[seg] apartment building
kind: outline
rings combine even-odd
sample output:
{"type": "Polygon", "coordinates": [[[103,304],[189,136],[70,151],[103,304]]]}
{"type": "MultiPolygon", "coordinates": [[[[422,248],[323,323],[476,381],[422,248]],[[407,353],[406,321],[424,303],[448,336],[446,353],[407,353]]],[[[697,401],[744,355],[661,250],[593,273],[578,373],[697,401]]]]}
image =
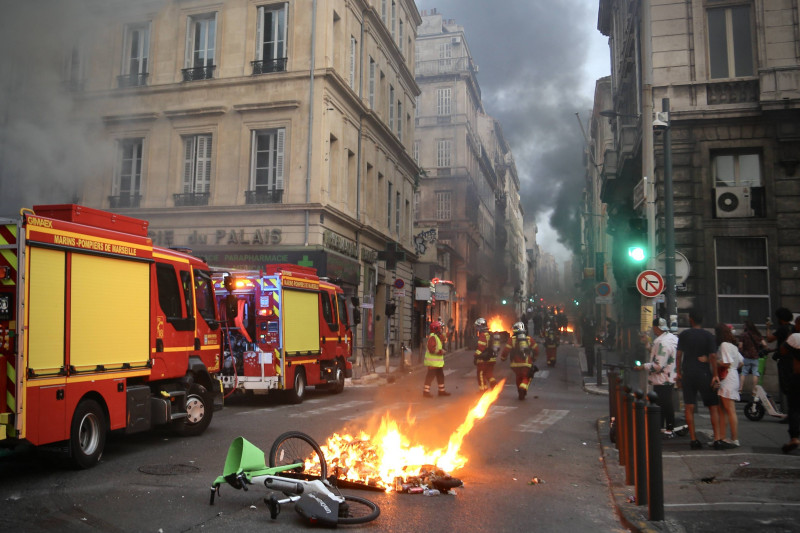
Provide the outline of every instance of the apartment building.
{"type": "MultiPolygon", "coordinates": [[[[502,298],[510,302],[521,299],[526,286],[527,271],[518,178],[512,154],[499,123],[484,112],[477,75],[478,67],[471,56],[464,28],[435,10],[423,11],[416,43],[416,80],[421,89],[415,118],[416,126],[413,155],[423,171],[416,200],[416,224],[420,231],[435,227],[438,232],[438,256],[435,262],[417,264],[416,271],[421,278],[439,277],[453,282],[450,298],[442,307],[444,313],[455,318],[459,330],[469,330],[475,319],[499,311],[502,298]]],[[[507,310],[514,315],[513,303],[507,310]]]]}
{"type": "Polygon", "coordinates": [[[85,204],[147,219],[155,244],[189,248],[216,267],[257,270],[269,263],[292,263],[316,267],[320,274],[336,280],[363,310],[364,320],[356,341],[381,354],[386,342],[396,346],[411,339],[411,298],[392,290],[398,278],[411,286],[413,203],[418,167],[412,156],[416,99],[420,91],[413,74],[416,31],[420,18],[413,0],[227,0],[129,1],[113,0],[95,3],[94,23],[77,38],[64,73],[74,93],[77,117],[100,119],[99,146],[109,151],[107,164],[81,198],[85,204]],[[387,303],[393,300],[398,310],[391,320],[381,320],[387,303]]]}
{"type": "MultiPolygon", "coordinates": [[[[625,242],[639,230],[631,227],[631,221],[645,217],[636,188],[646,176],[656,181],[652,238],[655,253],[665,251],[665,163],[672,164],[674,251],[687,259],[688,275],[677,277],[676,299],[680,326],[689,325],[686,316],[692,307],[704,310],[706,327],[718,322],[737,324],[749,319],[762,326],[775,308],[785,306],[800,311],[800,272],[796,266],[800,247],[798,205],[800,186],[797,169],[800,158],[800,32],[797,3],[780,0],[600,0],[597,29],[609,37],[611,56],[611,106],[595,110],[598,119],[609,121],[614,141],[602,155],[602,200],[609,210],[608,231],[614,235],[611,261],[620,290],[636,299],[614,301],[622,315],[628,307],[627,323],[638,322],[638,300],[629,278],[623,279],[625,242]]],[[[656,311],[663,316],[663,305],[656,299],[656,311]]]]}

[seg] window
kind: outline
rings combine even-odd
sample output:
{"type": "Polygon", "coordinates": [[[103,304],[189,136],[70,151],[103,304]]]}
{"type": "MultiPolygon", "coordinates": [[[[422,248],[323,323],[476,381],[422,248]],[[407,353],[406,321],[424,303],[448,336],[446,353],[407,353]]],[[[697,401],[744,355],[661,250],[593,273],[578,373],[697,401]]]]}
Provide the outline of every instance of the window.
{"type": "Polygon", "coordinates": [[[375,62],[371,56],[369,59],[369,78],[368,95],[369,107],[374,110],[375,106],[375,76],[376,66],[375,62]]]}
{"type": "Polygon", "coordinates": [[[391,228],[392,216],[392,211],[393,189],[393,184],[389,181],[387,192],[387,228],[391,228]]]}
{"type": "Polygon", "coordinates": [[[143,139],[138,138],[134,139],[126,139],[119,142],[118,147],[118,157],[117,168],[112,186],[112,195],[109,199],[111,208],[124,207],[139,207],[141,190],[142,151],[143,145],[143,139]]]}
{"type": "Polygon", "coordinates": [[[187,21],[186,51],[185,64],[182,72],[184,81],[188,81],[212,78],[215,65],[216,13],[190,16],[187,21]]]}
{"type": "MultiPolygon", "coordinates": [[[[215,320],[215,304],[213,288],[213,283],[210,272],[195,269],[194,274],[195,294],[197,301],[197,308],[198,314],[208,322],[215,320]]],[[[214,326],[212,329],[216,329],[214,326]]]]}
{"type": "Polygon", "coordinates": [[[398,138],[402,143],[402,119],[403,115],[402,106],[402,102],[398,100],[397,105],[397,134],[398,138]]]}
{"type": "Polygon", "coordinates": [[[125,32],[123,54],[122,75],[118,77],[119,87],[141,86],[146,85],[148,73],[149,38],[149,24],[133,24],[125,27],[125,32]]]}
{"type": "Polygon", "coordinates": [[[403,21],[399,19],[398,28],[398,38],[397,42],[399,49],[400,47],[401,54],[403,54],[403,21]]]}
{"type": "Polygon", "coordinates": [[[357,47],[357,41],[355,37],[351,36],[350,43],[350,53],[349,76],[349,84],[352,89],[355,89],[356,71],[357,47]]]}
{"type": "Polygon", "coordinates": [[[381,0],[381,18],[384,24],[386,25],[387,21],[387,0],[381,0]]]}
{"type": "Polygon", "coordinates": [[[395,109],[394,105],[395,103],[394,96],[395,92],[394,88],[390,83],[389,90],[389,129],[393,131],[394,129],[395,109]]]}
{"type": "Polygon", "coordinates": [[[398,236],[400,235],[401,205],[401,195],[398,190],[395,197],[395,231],[398,236]]]}
{"type": "Polygon", "coordinates": [[[437,89],[437,115],[451,115],[451,88],[446,88],[444,89],[437,89]]]}
{"type": "Polygon", "coordinates": [[[450,167],[451,163],[451,140],[447,139],[439,139],[437,145],[437,167],[450,167]]]}
{"type": "MultiPolygon", "coordinates": [[[[181,288],[178,282],[178,277],[174,268],[171,264],[158,263],[156,266],[156,273],[158,292],[158,300],[160,309],[164,314],[168,323],[170,323],[177,331],[190,331],[194,330],[194,323],[193,316],[185,314],[183,310],[182,303],[183,298],[181,288]]],[[[193,309],[187,308],[192,314],[193,309]]],[[[181,272],[181,274],[188,274],[188,272],[181,272]]],[[[188,289],[191,293],[191,284],[188,289]]]]}
{"type": "Polygon", "coordinates": [[[320,291],[319,295],[322,313],[325,321],[331,329],[335,330],[338,329],[335,314],[334,305],[331,301],[329,292],[324,291],[320,291]]]}
{"type": "Polygon", "coordinates": [[[444,70],[448,70],[451,65],[452,51],[451,44],[443,42],[439,44],[439,67],[444,70]]]}
{"type": "Polygon", "coordinates": [[[767,247],[767,240],[763,238],[731,237],[719,237],[715,239],[716,259],[718,322],[729,323],[741,323],[744,315],[740,311],[746,311],[748,317],[758,322],[759,318],[770,316],[772,308],[769,299],[769,271],[767,247]]]}
{"type": "Polygon", "coordinates": [[[182,194],[175,195],[176,205],[207,205],[209,196],[211,176],[212,150],[212,135],[195,135],[183,137],[184,149],[184,156],[182,194]]]}
{"type": "Polygon", "coordinates": [[[420,145],[419,141],[415,141],[413,145],[413,158],[416,164],[419,165],[419,145],[420,145]]]}
{"type": "Polygon", "coordinates": [[[723,154],[712,156],[712,169],[715,187],[731,187],[735,186],[752,187],[762,187],[762,180],[760,166],[760,155],[757,153],[737,153],[733,154],[723,154]]]}
{"type": "Polygon", "coordinates": [[[85,81],[86,55],[86,47],[83,42],[79,42],[71,46],[65,55],[62,67],[62,77],[68,89],[76,91],[82,90],[85,81]]]}
{"type": "Polygon", "coordinates": [[[246,203],[252,204],[275,203],[281,203],[284,185],[285,128],[266,130],[254,130],[251,135],[251,180],[250,189],[247,193],[246,203]]]}
{"type": "Polygon", "coordinates": [[[451,220],[451,192],[447,191],[448,192],[436,192],[436,220],[451,220]]]}
{"type": "Polygon", "coordinates": [[[392,0],[391,5],[391,34],[393,41],[396,37],[396,1],[392,0]]]}
{"type": "Polygon", "coordinates": [[[750,5],[742,5],[708,9],[708,32],[710,73],[711,79],[741,77],[754,75],[754,63],[752,30],[750,18],[750,5]]]}
{"type": "Polygon", "coordinates": [[[418,191],[414,193],[414,206],[413,206],[416,220],[417,219],[419,219],[420,215],[420,198],[421,196],[419,191],[418,191]]]}
{"type": "Polygon", "coordinates": [[[286,47],[287,17],[287,3],[258,7],[257,29],[256,44],[257,42],[256,59],[253,63],[253,74],[259,74],[271,72],[282,72],[286,70],[287,51],[286,47]]]}

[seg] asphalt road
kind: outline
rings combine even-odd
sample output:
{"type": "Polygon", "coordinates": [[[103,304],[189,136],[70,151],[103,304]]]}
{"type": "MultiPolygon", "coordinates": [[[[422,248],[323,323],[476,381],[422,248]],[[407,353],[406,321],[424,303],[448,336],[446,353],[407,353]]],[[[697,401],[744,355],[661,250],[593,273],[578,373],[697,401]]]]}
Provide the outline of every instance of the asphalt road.
{"type": "MultiPolygon", "coordinates": [[[[416,442],[440,448],[465,417],[468,409],[479,397],[471,355],[460,351],[446,359],[446,384],[453,397],[426,399],[421,396],[423,369],[396,377],[396,382],[349,386],[340,396],[312,391],[302,405],[286,405],[264,397],[232,399],[215,417],[204,436],[179,439],[166,432],[111,437],[100,465],[87,471],[67,470],[38,453],[21,452],[0,458],[0,531],[57,531],[192,532],[249,531],[273,528],[283,532],[309,529],[289,505],[276,520],[272,520],[262,500],[267,490],[254,486],[248,493],[224,486],[214,506],[208,505],[210,483],[222,470],[228,446],[239,435],[267,451],[276,437],[287,430],[300,430],[321,441],[336,431],[373,431],[384,412],[401,421],[416,418],[407,433],[416,442]]],[[[455,495],[428,496],[351,490],[344,492],[372,499],[382,507],[379,519],[363,526],[339,526],[350,529],[390,532],[524,532],[623,531],[611,500],[598,441],[597,420],[608,413],[608,398],[584,392],[576,347],[562,345],[557,367],[538,373],[528,399],[519,402],[514,385],[507,383],[498,401],[466,437],[462,451],[470,459],[463,469],[451,473],[466,483],[455,495]],[[535,476],[541,483],[528,484],[535,476]]],[[[506,364],[498,363],[497,377],[513,377],[506,364]]]]}

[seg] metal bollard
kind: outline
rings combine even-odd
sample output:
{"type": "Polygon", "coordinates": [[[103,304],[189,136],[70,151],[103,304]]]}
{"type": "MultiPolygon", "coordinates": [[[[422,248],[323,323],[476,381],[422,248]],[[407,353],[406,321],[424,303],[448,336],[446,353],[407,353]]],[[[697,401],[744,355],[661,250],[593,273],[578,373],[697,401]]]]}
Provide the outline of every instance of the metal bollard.
{"type": "Polygon", "coordinates": [[[617,396],[617,408],[618,418],[616,422],[616,440],[617,448],[619,451],[619,465],[625,465],[625,445],[627,441],[625,430],[626,425],[625,420],[625,394],[621,379],[619,379],[616,385],[617,389],[616,398],[617,396]]]}
{"type": "Polygon", "coordinates": [[[616,396],[617,392],[616,384],[617,374],[613,371],[609,371],[607,374],[608,381],[609,401],[609,415],[611,419],[618,421],[618,415],[616,405],[617,400],[616,396]]]}
{"type": "Polygon", "coordinates": [[[644,393],[637,389],[634,394],[635,398],[634,407],[634,471],[636,502],[637,505],[646,505],[648,500],[647,487],[647,436],[645,422],[645,410],[644,393]]]}
{"type": "Polygon", "coordinates": [[[634,414],[633,409],[634,399],[630,386],[625,386],[625,455],[626,477],[626,485],[634,485],[634,443],[633,420],[634,414]]]}
{"type": "Polygon", "coordinates": [[[658,395],[654,392],[650,392],[647,396],[649,403],[646,408],[646,416],[648,443],[647,449],[648,509],[648,516],[650,521],[664,521],[664,499],[662,453],[662,447],[660,431],[661,425],[661,409],[658,403],[658,395]]]}
{"type": "Polygon", "coordinates": [[[594,369],[596,374],[596,384],[598,387],[602,386],[602,347],[597,345],[594,346],[595,365],[594,369]]]}

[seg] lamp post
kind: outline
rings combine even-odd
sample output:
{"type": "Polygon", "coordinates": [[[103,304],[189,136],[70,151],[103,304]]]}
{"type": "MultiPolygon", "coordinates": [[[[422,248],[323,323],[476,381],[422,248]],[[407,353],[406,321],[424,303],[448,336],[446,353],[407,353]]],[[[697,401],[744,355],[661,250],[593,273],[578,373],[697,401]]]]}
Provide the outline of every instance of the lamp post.
{"type": "Polygon", "coordinates": [[[664,211],[665,233],[665,261],[666,307],[671,332],[677,330],[677,313],[675,263],[673,182],[672,170],[670,103],[669,98],[662,98],[662,111],[657,122],[658,126],[663,129],[664,171],[664,211]]]}

